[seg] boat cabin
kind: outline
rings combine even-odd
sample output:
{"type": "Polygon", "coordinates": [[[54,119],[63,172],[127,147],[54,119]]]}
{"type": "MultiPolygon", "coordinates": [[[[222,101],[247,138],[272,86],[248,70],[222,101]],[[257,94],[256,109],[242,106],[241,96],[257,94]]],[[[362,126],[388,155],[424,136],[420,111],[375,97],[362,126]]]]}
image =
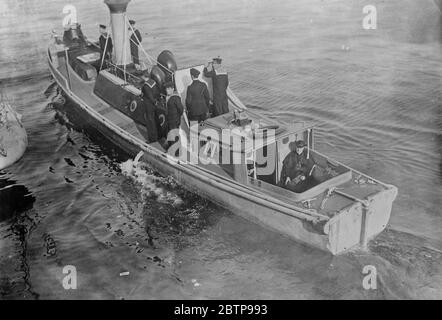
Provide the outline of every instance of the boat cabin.
{"type": "Polygon", "coordinates": [[[200,140],[205,141],[215,146],[214,148],[204,148],[200,154],[200,160],[205,157],[216,158],[218,162],[206,164],[208,169],[223,175],[227,175],[238,182],[255,188],[264,189],[270,194],[280,197],[288,198],[296,202],[310,199],[333,187],[343,184],[351,179],[351,171],[345,167],[333,162],[326,157],[314,151],[314,127],[301,123],[296,123],[289,127],[276,126],[271,120],[267,122],[252,112],[244,111],[243,119],[248,119],[243,126],[237,121],[231,113],[206,120],[200,127],[200,140]],[[292,188],[287,186],[285,181],[280,181],[284,165],[284,161],[289,154],[296,152],[295,148],[296,142],[301,140],[305,142],[304,155],[312,165],[306,177],[309,183],[299,183],[300,188],[292,188]],[[217,137],[222,137],[219,141],[215,142],[217,137]],[[230,137],[226,136],[230,132],[230,137]]]}

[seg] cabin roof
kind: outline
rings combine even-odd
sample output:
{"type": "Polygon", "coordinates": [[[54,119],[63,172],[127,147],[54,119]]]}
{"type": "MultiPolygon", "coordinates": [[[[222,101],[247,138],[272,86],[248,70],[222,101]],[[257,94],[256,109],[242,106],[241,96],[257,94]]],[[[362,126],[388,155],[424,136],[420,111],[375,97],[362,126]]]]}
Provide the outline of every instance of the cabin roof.
{"type": "Polygon", "coordinates": [[[222,130],[230,130],[230,134],[232,137],[241,136],[254,139],[256,145],[260,145],[262,146],[271,144],[293,134],[304,132],[315,127],[313,123],[299,122],[294,122],[290,124],[279,122],[273,119],[266,118],[253,112],[248,109],[246,112],[248,118],[252,122],[248,125],[240,126],[233,123],[232,121],[234,118],[233,113],[229,113],[205,120],[199,130],[204,135],[203,129],[212,129],[218,132],[218,138],[225,147],[231,147],[233,151],[247,152],[253,149],[253,145],[246,145],[237,149],[235,145],[231,145],[228,141],[222,141],[222,130]],[[262,132],[267,128],[266,138],[263,139],[262,132]],[[267,133],[273,129],[275,134],[272,136],[267,133]],[[254,128],[257,124],[259,128],[254,128]]]}

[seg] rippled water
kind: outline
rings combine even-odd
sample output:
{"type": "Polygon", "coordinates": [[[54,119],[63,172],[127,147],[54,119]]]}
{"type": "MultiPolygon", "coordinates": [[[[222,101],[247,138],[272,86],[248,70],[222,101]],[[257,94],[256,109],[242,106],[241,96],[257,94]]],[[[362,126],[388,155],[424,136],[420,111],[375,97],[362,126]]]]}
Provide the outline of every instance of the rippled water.
{"type": "MultiPolygon", "coordinates": [[[[333,0],[262,1],[256,0],[132,1],[128,11],[145,34],[144,46],[155,55],[166,48],[174,52],[181,66],[204,62],[214,56],[221,55],[230,71],[231,86],[242,100],[267,116],[282,120],[299,119],[318,123],[316,147],[323,152],[381,180],[399,186],[399,195],[394,204],[389,228],[371,244],[368,253],[351,253],[338,257],[304,246],[242,219],[180,188],[169,179],[160,177],[146,167],[131,176],[125,173],[128,156],[76,121],[68,106],[57,108],[49,102],[53,94],[44,54],[51,29],[61,29],[64,1],[4,0],[0,3],[0,78],[7,94],[22,114],[29,137],[29,146],[22,160],[0,174],[0,187],[15,185],[2,192],[1,202],[17,203],[19,213],[0,212],[0,298],[110,298],[208,298],[284,298],[347,299],[442,298],[441,184],[442,106],[441,13],[432,0],[370,1],[378,10],[378,30],[366,31],[361,26],[365,1],[333,0]],[[362,268],[371,264],[378,269],[378,290],[367,291],[362,288],[362,268]],[[66,291],[62,286],[62,268],[67,265],[77,266],[79,289],[66,291]],[[129,276],[119,275],[128,270],[129,276]]],[[[94,38],[98,23],[109,21],[107,10],[102,2],[76,1],[80,21],[86,34],[94,38]]]]}

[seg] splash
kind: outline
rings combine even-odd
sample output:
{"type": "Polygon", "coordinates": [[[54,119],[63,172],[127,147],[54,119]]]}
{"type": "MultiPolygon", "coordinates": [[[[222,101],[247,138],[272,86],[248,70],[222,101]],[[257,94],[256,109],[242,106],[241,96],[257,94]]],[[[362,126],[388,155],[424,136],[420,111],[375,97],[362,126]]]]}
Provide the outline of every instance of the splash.
{"type": "Polygon", "coordinates": [[[152,169],[140,160],[143,155],[142,151],[136,155],[134,160],[130,159],[120,164],[120,169],[124,175],[130,178],[140,186],[140,191],[143,198],[153,198],[160,202],[170,204],[176,207],[181,206],[184,202],[177,194],[167,189],[167,187],[175,187],[176,185],[175,181],[170,177],[165,178],[155,175],[152,169]]]}

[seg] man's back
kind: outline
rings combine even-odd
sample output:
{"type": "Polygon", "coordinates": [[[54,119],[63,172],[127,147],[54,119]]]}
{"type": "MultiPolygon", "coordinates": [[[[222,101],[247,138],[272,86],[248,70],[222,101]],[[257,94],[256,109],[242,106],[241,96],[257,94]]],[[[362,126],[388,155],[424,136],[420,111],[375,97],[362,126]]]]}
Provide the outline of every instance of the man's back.
{"type": "Polygon", "coordinates": [[[186,106],[191,116],[197,116],[205,114],[208,112],[209,101],[210,99],[208,89],[206,84],[198,80],[194,80],[190,86],[187,89],[186,106]]]}
{"type": "Polygon", "coordinates": [[[168,99],[167,104],[167,116],[169,127],[169,129],[178,127],[180,122],[181,116],[183,113],[183,107],[181,101],[181,99],[178,94],[174,94],[168,99]]]}

